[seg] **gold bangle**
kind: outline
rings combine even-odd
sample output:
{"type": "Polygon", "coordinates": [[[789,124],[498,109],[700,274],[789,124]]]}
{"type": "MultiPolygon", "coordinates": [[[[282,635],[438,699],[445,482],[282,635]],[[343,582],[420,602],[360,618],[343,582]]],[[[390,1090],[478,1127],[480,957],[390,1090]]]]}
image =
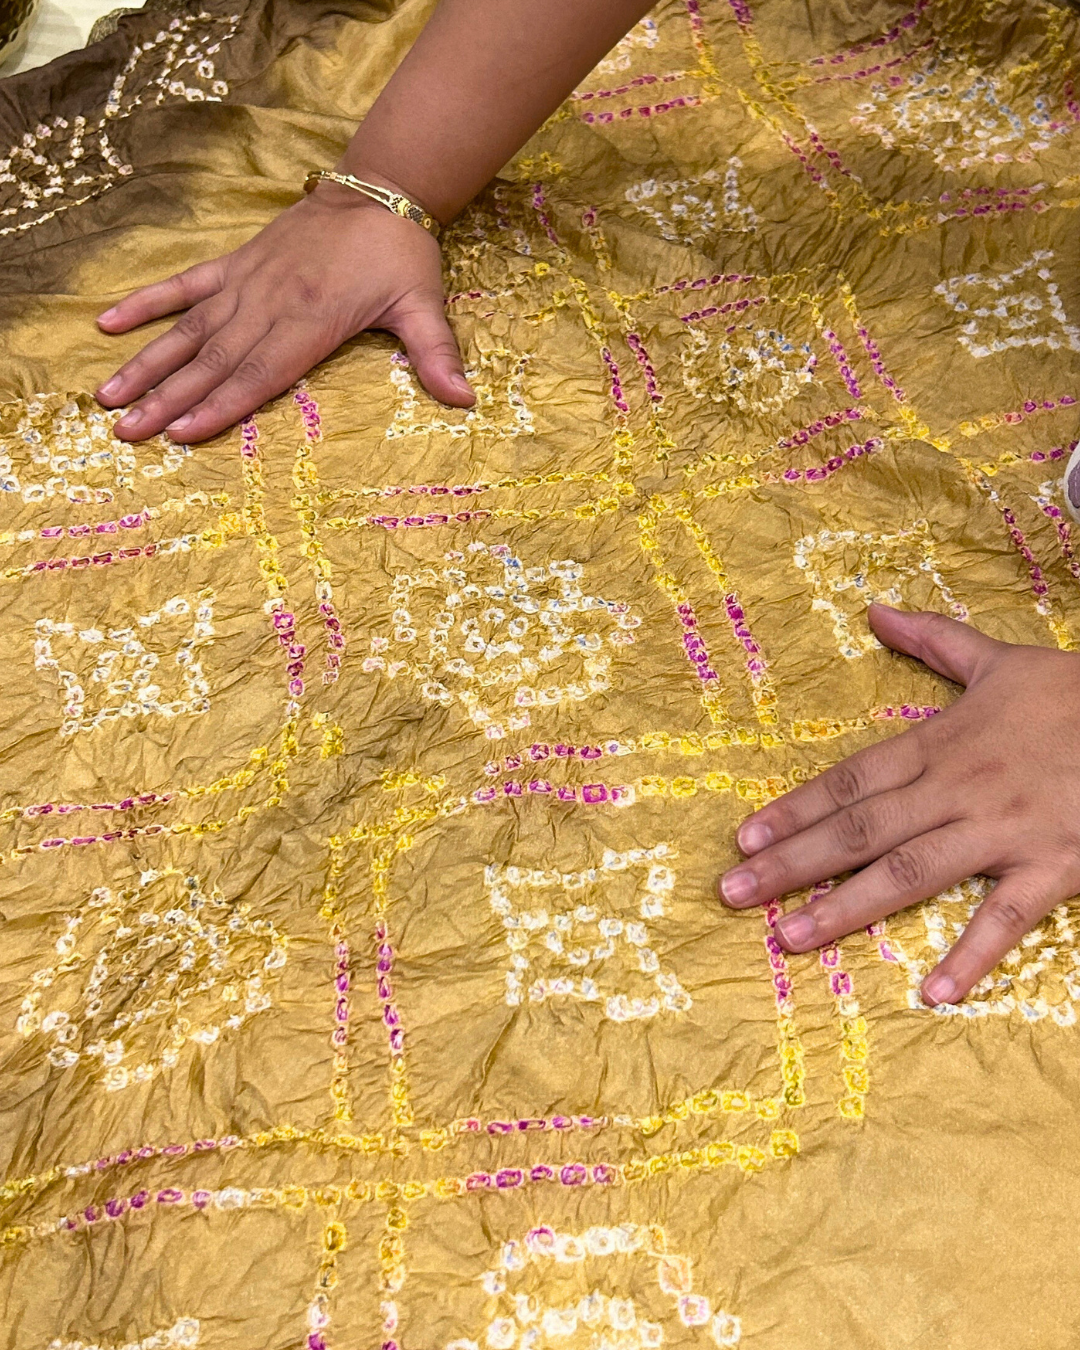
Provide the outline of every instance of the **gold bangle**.
{"type": "Polygon", "coordinates": [[[437,239],[440,233],[439,223],[424,209],[400,193],[361,180],[352,175],[328,170],[316,170],[308,173],[304,183],[304,192],[309,194],[320,181],[331,181],[358,192],[382,205],[395,214],[420,225],[437,239]]]}

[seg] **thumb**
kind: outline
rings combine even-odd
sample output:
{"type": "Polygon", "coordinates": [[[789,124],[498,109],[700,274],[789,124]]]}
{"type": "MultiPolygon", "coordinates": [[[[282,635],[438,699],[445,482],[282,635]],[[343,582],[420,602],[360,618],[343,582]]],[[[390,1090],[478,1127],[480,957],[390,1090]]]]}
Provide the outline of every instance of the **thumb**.
{"type": "Polygon", "coordinates": [[[463,364],[456,340],[445,317],[441,293],[416,299],[413,305],[395,315],[391,328],[403,341],[410,359],[424,388],[436,399],[453,407],[472,407],[477,397],[465,378],[463,364]]]}
{"type": "Polygon", "coordinates": [[[879,604],[872,604],[867,611],[870,625],[878,639],[891,649],[916,657],[938,673],[955,682],[966,686],[976,679],[984,665],[1004,644],[963,623],[934,612],[909,613],[879,604]]]}

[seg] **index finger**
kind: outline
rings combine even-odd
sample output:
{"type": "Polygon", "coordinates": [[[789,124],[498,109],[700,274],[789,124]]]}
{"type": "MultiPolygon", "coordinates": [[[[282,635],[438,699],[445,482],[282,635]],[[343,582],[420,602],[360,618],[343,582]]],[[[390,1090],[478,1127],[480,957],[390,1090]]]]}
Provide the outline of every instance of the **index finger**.
{"type": "Polygon", "coordinates": [[[193,306],[217,292],[221,284],[221,273],[217,261],[200,264],[160,281],[133,291],[114,306],[98,316],[98,325],[108,333],[121,333],[147,322],[193,306]]]}
{"type": "Polygon", "coordinates": [[[873,795],[907,786],[920,777],[926,763],[921,728],[913,728],[883,742],[858,752],[766,805],[743,822],[736,834],[737,845],[745,855],[751,855],[873,795]]]}

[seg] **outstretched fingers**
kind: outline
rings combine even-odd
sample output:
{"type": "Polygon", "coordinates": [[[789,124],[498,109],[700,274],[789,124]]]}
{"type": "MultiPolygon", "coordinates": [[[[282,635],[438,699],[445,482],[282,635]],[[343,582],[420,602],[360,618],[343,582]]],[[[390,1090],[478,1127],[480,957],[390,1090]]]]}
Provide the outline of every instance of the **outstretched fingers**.
{"type": "Polygon", "coordinates": [[[872,863],[890,851],[946,823],[941,804],[930,794],[919,791],[918,787],[909,786],[872,795],[762,850],[723,876],[720,893],[727,904],[737,907],[763,903],[826,878],[872,863]]]}
{"type": "MultiPolygon", "coordinates": [[[[154,339],[123,366],[97,392],[98,399],[106,406],[113,407],[131,403],[184,367],[195,358],[206,343],[233,318],[236,310],[235,296],[218,293],[184,313],[171,329],[154,339]]],[[[124,417],[120,431],[134,430],[136,423],[124,417]]]]}
{"type": "Polygon", "coordinates": [[[246,353],[227,377],[220,378],[211,391],[173,420],[165,429],[172,438],[189,442],[201,441],[217,434],[236,423],[270,399],[285,391],[331,351],[334,345],[319,337],[315,330],[294,321],[282,320],[246,353]]]}
{"type": "MultiPolygon", "coordinates": [[[[876,794],[914,782],[926,768],[927,734],[934,735],[931,726],[923,726],[860,752],[767,805],[741,824],[736,840],[744,854],[753,855],[835,813],[876,794]]],[[[871,605],[868,616],[877,636],[892,649],[914,656],[951,680],[967,685],[978,679],[980,671],[1006,646],[966,624],[933,612],[908,613],[880,605],[871,605]]]]}
{"type": "Polygon", "coordinates": [[[839,811],[851,808],[877,794],[904,787],[915,781],[923,771],[926,757],[918,730],[911,730],[853,755],[760,809],[743,822],[737,833],[737,843],[744,854],[753,855],[812,826],[839,811]]]}
{"type": "Polygon", "coordinates": [[[115,424],[114,431],[117,436],[127,439],[141,439],[157,434],[186,414],[235,372],[269,331],[269,324],[264,320],[238,316],[211,334],[188,361],[149,392],[115,424]]]}
{"type": "Polygon", "coordinates": [[[930,898],[974,873],[982,860],[977,833],[969,824],[947,824],[886,852],[877,861],[826,894],[783,916],[776,925],[777,936],[788,950],[795,952],[807,951],[847,935],[906,906],[930,898]]]}

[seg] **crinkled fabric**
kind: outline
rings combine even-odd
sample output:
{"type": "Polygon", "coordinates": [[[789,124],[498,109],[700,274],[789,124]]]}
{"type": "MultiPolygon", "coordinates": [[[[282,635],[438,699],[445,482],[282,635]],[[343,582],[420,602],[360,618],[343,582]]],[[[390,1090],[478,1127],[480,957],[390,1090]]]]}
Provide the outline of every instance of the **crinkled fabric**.
{"type": "Polygon", "coordinates": [[[147,339],[100,335],[93,316],[126,291],[239,244],[296,197],[306,170],[331,163],[420,28],[429,6],[338,0],[204,0],[203,9],[138,12],[90,49],[0,84],[0,633],[0,1155],[0,1343],[8,1350],[658,1350],[895,1350],[919,1347],[1073,1350],[1078,1340],[1078,941],[1073,909],[1057,909],[959,1009],[920,1007],[918,982],[986,889],[977,879],[819,953],[786,958],[771,934],[779,908],[732,914],[715,899],[740,818],[827,764],[931,715],[958,691],[868,636],[868,598],[937,610],[1014,641],[1072,648],[1080,635],[1080,569],[1058,482],[1080,419],[1076,16],[1047,3],[664,0],[614,51],[446,235],[447,306],[480,400],[469,413],[436,406],[388,335],[362,335],[238,428],[204,445],[120,444],[89,392],[147,339]]]}

